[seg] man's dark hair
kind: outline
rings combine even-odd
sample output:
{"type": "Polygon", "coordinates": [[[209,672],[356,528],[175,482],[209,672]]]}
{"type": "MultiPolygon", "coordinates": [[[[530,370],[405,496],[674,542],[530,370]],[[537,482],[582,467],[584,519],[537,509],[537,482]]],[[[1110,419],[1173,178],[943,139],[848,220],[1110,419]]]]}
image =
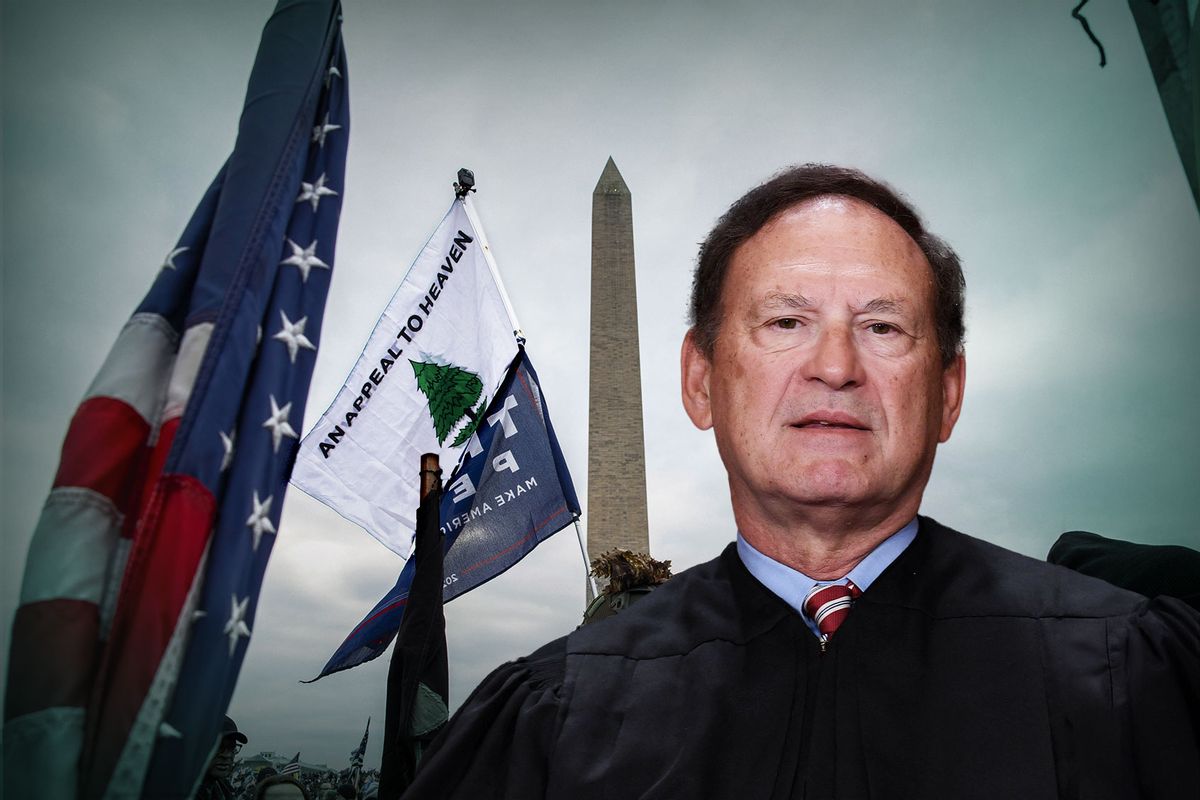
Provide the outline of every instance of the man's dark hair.
{"type": "Polygon", "coordinates": [[[958,257],[948,244],[926,230],[916,210],[889,186],[854,169],[822,164],[806,164],[785,170],[741,197],[719,220],[700,247],[690,302],[690,320],[696,345],[705,356],[711,358],[721,322],[721,292],[728,267],[736,250],[778,215],[808,200],[826,196],[844,196],[867,203],[893,219],[916,243],[931,266],[935,284],[934,311],[938,346],[944,366],[949,366],[962,349],[965,332],[964,317],[965,280],[958,257]]]}

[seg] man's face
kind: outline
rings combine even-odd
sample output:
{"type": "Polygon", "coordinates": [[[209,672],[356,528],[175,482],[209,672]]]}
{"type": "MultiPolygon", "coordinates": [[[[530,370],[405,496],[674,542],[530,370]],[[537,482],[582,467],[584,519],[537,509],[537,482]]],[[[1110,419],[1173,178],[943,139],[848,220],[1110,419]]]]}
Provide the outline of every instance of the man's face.
{"type": "Polygon", "coordinates": [[[763,519],[782,519],[802,508],[848,508],[878,520],[915,514],[932,465],[936,445],[949,437],[961,407],[964,367],[961,357],[943,370],[935,332],[933,273],[919,248],[895,222],[869,205],[842,196],[813,199],[781,214],[734,252],[721,294],[721,323],[711,360],[698,351],[689,333],[682,351],[684,405],[695,425],[712,429],[729,476],[735,514],[764,513],[763,519]]]}
{"type": "Polygon", "coordinates": [[[223,737],[209,768],[209,774],[215,777],[228,780],[232,773],[234,758],[240,747],[233,735],[223,737]]]}

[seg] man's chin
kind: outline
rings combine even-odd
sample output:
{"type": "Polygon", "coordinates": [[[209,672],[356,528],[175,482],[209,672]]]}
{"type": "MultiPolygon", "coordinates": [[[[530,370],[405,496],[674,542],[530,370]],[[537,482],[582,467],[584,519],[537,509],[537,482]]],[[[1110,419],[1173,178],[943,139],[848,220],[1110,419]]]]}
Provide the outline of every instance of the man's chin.
{"type": "Polygon", "coordinates": [[[821,507],[858,506],[868,499],[869,487],[864,484],[863,476],[848,463],[840,461],[832,463],[823,463],[814,467],[799,469],[792,473],[786,485],[779,487],[783,496],[793,503],[805,506],[821,507]]]}

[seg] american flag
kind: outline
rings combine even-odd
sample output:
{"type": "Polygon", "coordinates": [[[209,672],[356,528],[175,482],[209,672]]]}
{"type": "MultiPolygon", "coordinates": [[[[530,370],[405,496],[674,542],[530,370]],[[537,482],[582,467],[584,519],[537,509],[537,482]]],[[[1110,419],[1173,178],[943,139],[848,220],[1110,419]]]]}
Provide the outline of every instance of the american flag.
{"type": "Polygon", "coordinates": [[[359,745],[350,753],[350,766],[353,771],[356,783],[357,777],[364,763],[364,757],[369,735],[370,718],[368,718],[367,725],[359,745]]]}
{"type": "Polygon", "coordinates": [[[297,751],[296,755],[286,764],[281,768],[280,773],[282,775],[298,775],[301,771],[301,766],[299,762],[300,753],[297,751]]]}
{"type": "Polygon", "coordinates": [[[263,574],[277,531],[286,480],[302,419],[331,275],[349,129],[340,5],[334,0],[281,0],[264,30],[234,148],[102,366],[68,428],[59,469],[31,543],[12,640],[5,712],[5,794],[14,797],[190,797],[212,753],[251,633],[263,574]]]}
{"type": "Polygon", "coordinates": [[[369,735],[370,718],[368,718],[366,728],[359,744],[350,754],[350,765],[348,769],[349,775],[349,781],[356,789],[359,789],[362,781],[362,770],[364,761],[364,757],[369,735]]]}

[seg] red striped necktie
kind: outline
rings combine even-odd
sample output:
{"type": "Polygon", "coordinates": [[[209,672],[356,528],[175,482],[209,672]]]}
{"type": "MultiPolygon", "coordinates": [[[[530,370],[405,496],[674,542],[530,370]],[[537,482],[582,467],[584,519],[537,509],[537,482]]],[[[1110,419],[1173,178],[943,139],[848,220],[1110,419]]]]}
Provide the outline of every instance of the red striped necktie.
{"type": "Polygon", "coordinates": [[[846,618],[854,602],[861,594],[861,590],[851,582],[815,585],[805,597],[803,604],[804,611],[816,624],[823,642],[830,638],[846,618]]]}

